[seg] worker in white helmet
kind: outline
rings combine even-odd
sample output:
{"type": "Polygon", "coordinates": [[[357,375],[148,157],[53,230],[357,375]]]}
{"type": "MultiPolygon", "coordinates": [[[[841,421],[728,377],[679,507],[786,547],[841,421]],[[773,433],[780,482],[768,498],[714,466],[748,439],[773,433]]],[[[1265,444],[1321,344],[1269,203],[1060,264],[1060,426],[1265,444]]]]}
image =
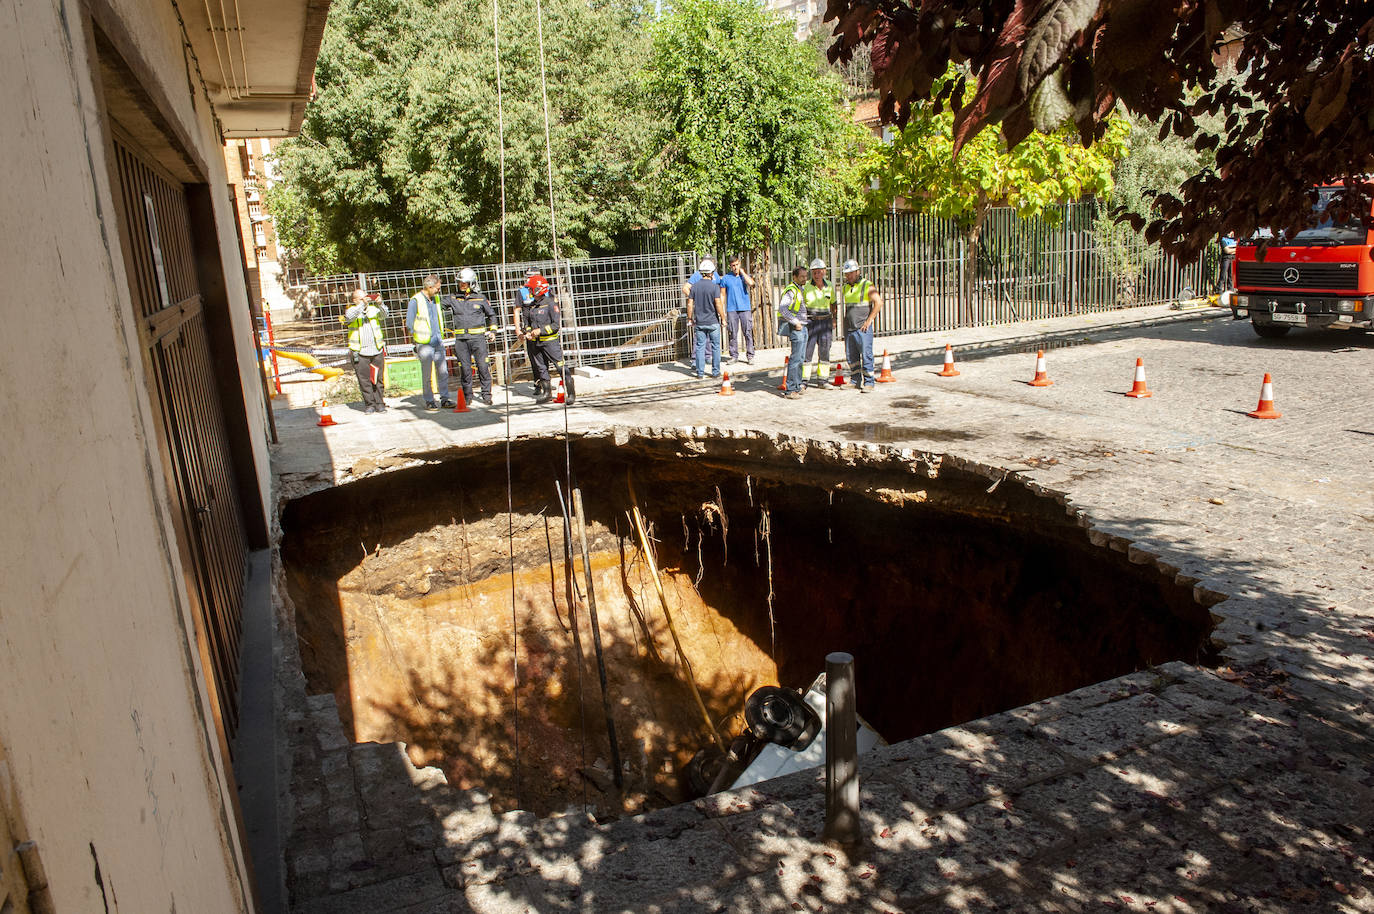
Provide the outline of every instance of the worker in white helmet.
{"type": "Polygon", "coordinates": [[[875,388],[873,345],[873,325],[882,309],[883,301],[880,293],[870,280],[861,276],[858,262],[849,258],[842,266],[844,281],[843,291],[846,355],[856,388],[861,392],[869,392],[875,388]]]}
{"type": "Polygon", "coordinates": [[[454,352],[457,360],[459,376],[465,401],[471,401],[474,370],[480,383],[482,404],[493,405],[490,367],[488,362],[489,344],[493,342],[498,326],[494,308],[486,296],[475,290],[477,274],[472,268],[464,268],[459,272],[458,294],[445,296],[444,301],[454,333],[454,352]]]}
{"type": "Polygon", "coordinates": [[[807,314],[808,329],[805,358],[802,367],[802,383],[805,384],[812,370],[811,360],[813,353],[816,357],[814,369],[816,386],[827,389],[830,372],[830,353],[835,323],[835,306],[833,286],[826,281],[826,264],[822,258],[814,258],[809,265],[810,278],[803,289],[803,298],[807,314]]]}

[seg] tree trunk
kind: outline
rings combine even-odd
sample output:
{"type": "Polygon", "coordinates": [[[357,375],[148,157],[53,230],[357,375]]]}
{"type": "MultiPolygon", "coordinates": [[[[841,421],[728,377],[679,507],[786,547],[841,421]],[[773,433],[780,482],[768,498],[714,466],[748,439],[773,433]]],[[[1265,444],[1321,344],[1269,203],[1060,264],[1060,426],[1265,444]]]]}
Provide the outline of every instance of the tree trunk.
{"type": "Polygon", "coordinates": [[[961,325],[970,326],[974,325],[974,298],[977,287],[976,278],[978,262],[978,244],[989,207],[986,195],[980,193],[973,222],[964,233],[965,245],[963,287],[961,291],[964,307],[964,318],[961,325]]]}

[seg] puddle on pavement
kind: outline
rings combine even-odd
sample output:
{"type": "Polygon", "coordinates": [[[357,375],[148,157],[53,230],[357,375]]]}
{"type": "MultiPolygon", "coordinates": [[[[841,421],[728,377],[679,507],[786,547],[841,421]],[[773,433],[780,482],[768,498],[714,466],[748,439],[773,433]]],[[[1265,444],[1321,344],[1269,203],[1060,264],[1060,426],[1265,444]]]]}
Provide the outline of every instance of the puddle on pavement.
{"type": "Polygon", "coordinates": [[[883,443],[926,441],[944,442],[973,440],[979,436],[966,431],[945,429],[890,425],[881,423],[860,423],[856,422],[829,426],[830,430],[854,440],[883,443]]]}

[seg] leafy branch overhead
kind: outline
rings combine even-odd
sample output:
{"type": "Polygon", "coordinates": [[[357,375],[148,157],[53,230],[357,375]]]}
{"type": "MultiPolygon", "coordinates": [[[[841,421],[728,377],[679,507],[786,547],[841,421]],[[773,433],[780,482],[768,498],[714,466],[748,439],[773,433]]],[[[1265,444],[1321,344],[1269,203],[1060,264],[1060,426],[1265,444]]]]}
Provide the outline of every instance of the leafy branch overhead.
{"type": "Polygon", "coordinates": [[[1346,181],[1348,192],[1336,204],[1339,216],[1367,216],[1374,186],[1361,177],[1374,172],[1374,117],[1363,104],[1374,94],[1374,9],[1344,0],[924,0],[830,0],[826,18],[835,20],[836,38],[829,51],[832,60],[847,60],[859,46],[869,44],[883,119],[905,125],[915,105],[928,100],[954,109],[953,148],[957,153],[986,127],[999,124],[1008,146],[1016,146],[1033,132],[1071,122],[1084,146],[1103,137],[1117,103],[1214,155],[1215,166],[1187,179],[1178,189],[1160,189],[1149,216],[1129,219],[1172,253],[1193,259],[1221,234],[1247,235],[1261,227],[1293,231],[1310,224],[1314,183],[1346,181]],[[950,63],[967,64],[976,85],[965,99],[962,81],[941,81],[950,63]],[[1198,130],[1198,118],[1220,115],[1225,119],[1219,133],[1198,130]],[[1234,57],[1240,77],[1227,80],[1222,69],[1227,54],[1234,57]]]}

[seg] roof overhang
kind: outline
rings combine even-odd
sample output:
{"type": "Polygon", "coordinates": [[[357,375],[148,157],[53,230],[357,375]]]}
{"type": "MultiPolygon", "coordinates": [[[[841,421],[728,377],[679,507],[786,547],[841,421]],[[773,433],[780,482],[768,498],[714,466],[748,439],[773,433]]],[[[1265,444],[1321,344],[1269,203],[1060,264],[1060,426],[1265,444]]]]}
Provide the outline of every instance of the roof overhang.
{"type": "Polygon", "coordinates": [[[331,0],[185,0],[179,5],[214,106],[227,138],[292,136],[299,132],[306,104],[313,95],[313,74],[331,0]]]}

